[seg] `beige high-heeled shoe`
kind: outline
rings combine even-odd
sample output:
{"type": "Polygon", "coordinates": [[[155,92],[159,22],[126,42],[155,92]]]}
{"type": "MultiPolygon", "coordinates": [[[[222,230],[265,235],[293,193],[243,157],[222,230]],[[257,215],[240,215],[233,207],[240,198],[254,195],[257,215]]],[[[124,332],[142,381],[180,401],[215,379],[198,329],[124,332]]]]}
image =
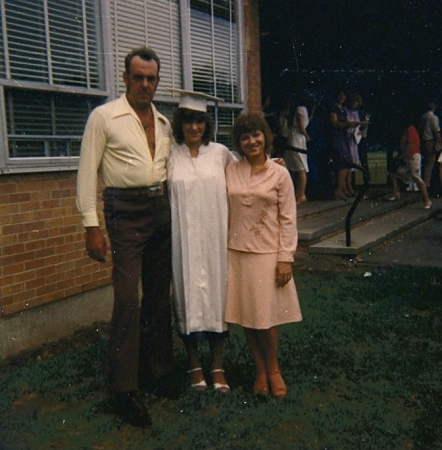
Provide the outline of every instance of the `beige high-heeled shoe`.
{"type": "Polygon", "coordinates": [[[270,386],[272,394],[275,398],[280,399],[284,398],[287,394],[288,393],[287,388],[280,371],[278,370],[268,377],[269,378],[270,386]]]}
{"type": "Polygon", "coordinates": [[[269,394],[269,389],[267,375],[264,371],[264,373],[257,373],[256,376],[253,391],[255,395],[263,395],[265,396],[269,394]]]}

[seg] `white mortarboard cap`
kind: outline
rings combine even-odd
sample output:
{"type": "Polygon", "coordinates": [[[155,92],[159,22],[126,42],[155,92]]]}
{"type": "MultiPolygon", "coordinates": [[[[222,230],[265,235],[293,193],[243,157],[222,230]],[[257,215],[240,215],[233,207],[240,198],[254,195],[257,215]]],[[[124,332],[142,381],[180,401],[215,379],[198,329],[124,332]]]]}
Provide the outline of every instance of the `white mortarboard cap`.
{"type": "Polygon", "coordinates": [[[185,108],[197,111],[207,112],[207,101],[210,100],[217,102],[222,101],[222,99],[203,93],[190,91],[186,90],[176,89],[170,89],[174,92],[177,92],[181,94],[181,98],[178,107],[181,108],[185,108]]]}

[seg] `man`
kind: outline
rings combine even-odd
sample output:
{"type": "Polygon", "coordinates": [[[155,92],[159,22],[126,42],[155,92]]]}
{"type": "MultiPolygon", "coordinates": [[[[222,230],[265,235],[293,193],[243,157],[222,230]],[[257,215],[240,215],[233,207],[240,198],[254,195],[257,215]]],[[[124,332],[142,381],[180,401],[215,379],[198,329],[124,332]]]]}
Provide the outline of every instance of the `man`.
{"type": "Polygon", "coordinates": [[[79,166],[77,203],[86,231],[86,247],[88,255],[96,261],[104,262],[106,257],[106,239],[99,225],[96,208],[97,171],[100,172],[105,188],[103,194],[106,227],[111,244],[113,265],[114,308],[110,327],[110,365],[111,387],[116,398],[118,414],[122,420],[136,426],[145,427],[152,423],[146,408],[137,396],[138,383],[172,380],[173,356],[169,298],[171,275],[171,219],[166,184],[166,164],[169,157],[172,134],[169,121],[157,111],[152,102],[159,80],[160,61],[155,51],[142,47],[133,50],[126,57],[123,77],[127,92],[118,99],[96,108],[90,115],[83,137],[79,166]],[[139,306],[138,291],[140,274],[143,296],[139,306]]]}
{"type": "Polygon", "coordinates": [[[427,110],[421,118],[420,130],[422,162],[423,168],[423,180],[427,188],[430,188],[433,169],[438,153],[442,147],[442,142],[440,132],[439,121],[438,117],[434,114],[436,107],[435,103],[431,102],[427,105],[427,110]]]}

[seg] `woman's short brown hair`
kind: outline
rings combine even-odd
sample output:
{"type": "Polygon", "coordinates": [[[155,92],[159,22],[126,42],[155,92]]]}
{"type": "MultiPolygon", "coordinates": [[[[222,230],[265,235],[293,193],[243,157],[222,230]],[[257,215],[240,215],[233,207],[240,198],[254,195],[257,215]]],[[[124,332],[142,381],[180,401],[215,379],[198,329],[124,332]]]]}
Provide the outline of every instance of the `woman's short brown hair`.
{"type": "Polygon", "coordinates": [[[202,143],[207,146],[213,135],[213,121],[211,117],[208,113],[193,110],[186,108],[177,108],[174,113],[172,123],[172,128],[173,134],[175,139],[178,144],[183,144],[184,140],[183,125],[186,123],[190,123],[194,121],[202,123],[203,121],[206,125],[206,127],[202,137],[202,143]]]}
{"type": "Polygon", "coordinates": [[[233,150],[237,151],[239,154],[244,155],[241,149],[240,142],[240,138],[243,133],[250,133],[258,130],[264,134],[265,140],[265,145],[264,152],[269,155],[272,151],[273,135],[267,122],[261,114],[255,113],[244,113],[237,117],[232,128],[232,138],[233,150]]]}

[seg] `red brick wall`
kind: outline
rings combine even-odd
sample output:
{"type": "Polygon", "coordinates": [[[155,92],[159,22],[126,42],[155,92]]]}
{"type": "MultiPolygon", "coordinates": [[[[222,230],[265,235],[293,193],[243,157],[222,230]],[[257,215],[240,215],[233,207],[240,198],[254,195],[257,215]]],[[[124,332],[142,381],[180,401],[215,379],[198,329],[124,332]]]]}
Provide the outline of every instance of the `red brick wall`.
{"type": "Polygon", "coordinates": [[[247,58],[247,68],[248,110],[251,112],[261,112],[261,83],[260,60],[260,39],[259,16],[259,0],[245,0],[244,4],[245,24],[246,35],[245,39],[247,58]]]}
{"type": "Polygon", "coordinates": [[[0,300],[1,316],[6,315],[108,284],[110,283],[111,263],[101,264],[91,261],[86,254],[84,247],[84,231],[75,205],[76,189],[76,172],[59,172],[53,173],[0,176],[0,300]]]}

